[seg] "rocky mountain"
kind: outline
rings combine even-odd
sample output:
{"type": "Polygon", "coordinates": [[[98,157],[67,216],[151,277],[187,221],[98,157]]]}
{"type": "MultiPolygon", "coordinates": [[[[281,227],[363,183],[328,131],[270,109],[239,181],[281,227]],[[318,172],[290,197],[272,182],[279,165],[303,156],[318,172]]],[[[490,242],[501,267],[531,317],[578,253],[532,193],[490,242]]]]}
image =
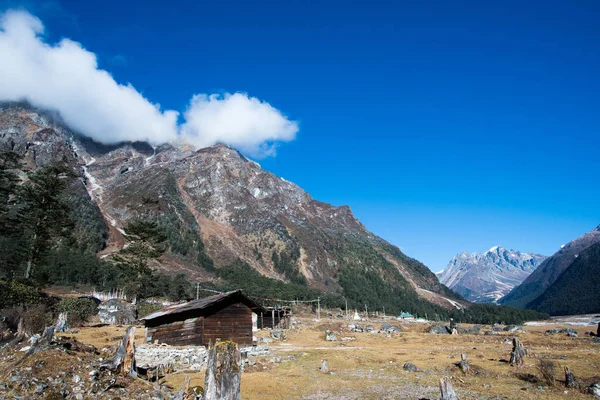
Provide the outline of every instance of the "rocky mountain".
{"type": "Polygon", "coordinates": [[[600,312],[600,297],[597,292],[600,285],[600,243],[596,243],[582,251],[569,266],[544,293],[528,304],[527,307],[553,315],[575,315],[596,313],[600,312]]]}
{"type": "Polygon", "coordinates": [[[595,244],[600,243],[600,226],[595,229],[564,245],[555,254],[548,258],[520,285],[516,287],[499,301],[500,304],[515,307],[523,308],[543,294],[571,265],[576,258],[585,250],[595,244]]]}
{"type": "MultiPolygon", "coordinates": [[[[129,245],[134,239],[126,230],[131,221],[154,221],[164,230],[170,247],[153,266],[164,271],[183,272],[192,278],[208,281],[218,279],[216,271],[241,262],[264,276],[282,281],[303,284],[323,291],[360,297],[364,291],[384,293],[386,288],[451,308],[458,303],[427,267],[402,253],[399,249],[368,231],[347,206],[334,206],[316,200],[298,186],[268,172],[230,147],[219,145],[197,150],[175,142],[154,147],[146,143],[125,143],[109,146],[94,142],[71,131],[51,115],[21,104],[0,105],[0,147],[20,153],[27,169],[39,168],[61,159],[67,161],[80,177],[75,189],[84,217],[80,216],[86,226],[93,225],[100,258],[110,257],[129,245]]],[[[89,234],[89,230],[82,229],[81,234],[89,234]]]]}
{"type": "Polygon", "coordinates": [[[471,254],[464,252],[454,257],[443,271],[437,274],[442,283],[471,301],[485,303],[497,301],[531,274],[546,257],[541,255],[508,250],[498,245],[481,254],[477,253],[471,254]]]}

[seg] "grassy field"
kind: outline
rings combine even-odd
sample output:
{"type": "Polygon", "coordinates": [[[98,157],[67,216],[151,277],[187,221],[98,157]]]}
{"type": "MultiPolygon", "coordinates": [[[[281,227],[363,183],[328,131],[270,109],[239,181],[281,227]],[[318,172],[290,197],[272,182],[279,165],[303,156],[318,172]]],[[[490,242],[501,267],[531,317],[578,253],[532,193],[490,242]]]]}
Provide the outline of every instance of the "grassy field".
{"type": "MultiPolygon", "coordinates": [[[[455,389],[461,399],[591,399],[590,395],[575,389],[563,387],[564,367],[568,367],[586,386],[600,379],[600,345],[583,334],[596,328],[572,326],[580,336],[572,339],[565,334],[545,335],[547,329],[562,328],[570,325],[525,326],[526,333],[502,332],[496,335],[435,335],[424,332],[429,325],[417,324],[403,324],[404,332],[387,337],[380,333],[349,333],[345,322],[322,320],[318,322],[298,317],[296,327],[287,332],[287,339],[269,344],[271,355],[256,358],[256,364],[246,369],[242,377],[242,395],[244,399],[418,399],[422,398],[437,399],[439,395],[439,379],[451,375],[455,389]],[[531,353],[522,367],[511,367],[508,363],[512,346],[509,339],[517,335],[531,353]],[[549,360],[555,363],[557,380],[553,386],[542,381],[538,367],[540,360],[549,360]],[[459,361],[461,353],[465,353],[473,371],[465,375],[453,364],[459,361]],[[422,372],[405,372],[402,367],[408,360],[418,366],[422,372]],[[326,328],[334,331],[339,339],[330,343],[324,339],[326,328]],[[325,375],[320,370],[321,360],[327,360],[331,372],[325,375]],[[282,362],[272,362],[274,358],[280,358],[282,362]],[[355,338],[343,342],[340,338],[355,338]]],[[[101,327],[97,328],[83,328],[74,335],[78,340],[101,348],[117,343],[125,328],[101,327]]],[[[191,376],[191,386],[204,385],[204,371],[175,373],[167,376],[164,382],[175,388],[180,387],[186,375],[191,376]]],[[[143,343],[143,327],[136,334],[138,343],[143,343]]],[[[269,331],[260,331],[259,336],[267,336],[269,331]]],[[[490,326],[482,328],[482,332],[491,330],[490,326]]],[[[371,322],[377,329],[381,323],[371,322]]]]}

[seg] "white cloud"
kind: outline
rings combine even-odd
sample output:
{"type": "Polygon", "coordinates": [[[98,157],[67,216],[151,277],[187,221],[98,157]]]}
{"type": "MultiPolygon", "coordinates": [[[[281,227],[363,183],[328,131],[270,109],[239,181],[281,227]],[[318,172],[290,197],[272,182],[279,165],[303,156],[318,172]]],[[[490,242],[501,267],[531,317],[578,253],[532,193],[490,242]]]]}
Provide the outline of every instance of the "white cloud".
{"type": "Polygon", "coordinates": [[[141,140],[156,144],[180,139],[198,147],[205,147],[220,142],[231,145],[254,156],[273,155],[275,142],[293,140],[298,129],[297,123],[289,120],[269,104],[242,93],[226,94],[223,98],[216,95],[194,95],[185,114],[186,122],[179,128],[177,124],[178,112],[170,110],[161,111],[160,106],[149,101],[132,86],[117,83],[107,71],[98,68],[96,55],[72,40],[64,39],[56,44],[48,44],[43,39],[44,26],[39,19],[24,11],[8,11],[0,17],[0,101],[17,101],[26,100],[35,106],[58,111],[70,127],[98,141],[105,143],[141,140]]]}
{"type": "Polygon", "coordinates": [[[289,141],[294,139],[298,129],[297,123],[289,120],[276,109],[269,104],[258,99],[242,93],[220,95],[196,95],[192,98],[189,108],[184,114],[186,122],[182,127],[182,138],[198,147],[205,147],[218,142],[224,142],[254,156],[269,155],[274,155],[276,141],[289,141]]]}

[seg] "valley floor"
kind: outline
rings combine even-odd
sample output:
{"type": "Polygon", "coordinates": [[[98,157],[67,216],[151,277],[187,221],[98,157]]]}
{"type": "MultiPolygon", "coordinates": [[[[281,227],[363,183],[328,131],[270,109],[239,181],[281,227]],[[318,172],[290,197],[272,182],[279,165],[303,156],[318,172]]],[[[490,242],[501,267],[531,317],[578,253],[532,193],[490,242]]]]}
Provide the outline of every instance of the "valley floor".
{"type": "MultiPolygon", "coordinates": [[[[296,327],[287,331],[287,338],[269,343],[271,354],[255,358],[256,364],[246,367],[242,377],[242,399],[439,399],[439,379],[451,375],[454,387],[460,399],[589,399],[593,397],[576,389],[565,389],[563,368],[568,367],[586,388],[590,383],[600,381],[600,344],[584,334],[588,331],[595,331],[595,326],[564,325],[572,321],[549,321],[542,326],[525,326],[526,333],[501,332],[494,335],[484,335],[491,327],[483,327],[480,335],[437,335],[425,333],[429,325],[421,324],[397,324],[395,320],[388,322],[403,326],[404,332],[387,337],[384,333],[348,332],[348,322],[334,319],[316,321],[298,316],[296,327]],[[512,346],[509,340],[516,334],[531,353],[522,367],[511,367],[508,363],[512,346]],[[541,381],[538,364],[541,359],[555,362],[557,382],[552,387],[541,381]],[[465,375],[453,364],[459,361],[461,353],[465,353],[473,371],[465,375]],[[579,337],[569,337],[564,333],[546,335],[545,330],[571,327],[577,331],[579,337]],[[403,364],[410,361],[423,372],[408,372],[403,369],[403,364]],[[325,341],[325,332],[328,328],[336,334],[337,342],[325,341]],[[320,370],[322,360],[328,360],[330,373],[324,374],[320,370]]],[[[77,333],[66,335],[101,349],[118,343],[125,327],[82,327],[77,333]]],[[[191,386],[204,386],[204,370],[174,373],[166,376],[163,383],[176,389],[181,386],[186,375],[191,376],[191,386]]],[[[0,381],[8,381],[12,371],[5,358],[5,364],[0,366],[0,381]]],[[[153,385],[134,383],[128,393],[135,397],[135,385],[148,394],[152,389],[153,385]]],[[[143,329],[139,329],[135,340],[141,345],[143,329]]],[[[60,364],[55,369],[65,368],[68,377],[71,366],[60,364]]],[[[258,337],[269,337],[269,331],[259,331],[258,337]]],[[[382,321],[367,322],[378,328],[382,321]]]]}

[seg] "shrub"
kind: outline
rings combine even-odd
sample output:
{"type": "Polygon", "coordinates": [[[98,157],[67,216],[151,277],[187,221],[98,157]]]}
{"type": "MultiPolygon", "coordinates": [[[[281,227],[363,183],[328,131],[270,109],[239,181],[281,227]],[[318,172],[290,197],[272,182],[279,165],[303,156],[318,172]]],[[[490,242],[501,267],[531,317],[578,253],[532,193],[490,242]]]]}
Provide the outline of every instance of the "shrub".
{"type": "Polygon", "coordinates": [[[49,308],[44,304],[36,304],[27,308],[20,306],[14,306],[1,310],[0,315],[4,318],[4,322],[11,331],[16,331],[20,320],[23,319],[23,327],[26,333],[30,335],[37,333],[42,333],[46,326],[50,326],[53,322],[52,314],[49,308]]]}
{"type": "Polygon", "coordinates": [[[42,296],[37,287],[15,281],[9,282],[0,282],[0,292],[3,294],[0,297],[0,309],[3,308],[17,306],[21,306],[25,307],[40,302],[42,296]]]}
{"type": "Polygon", "coordinates": [[[141,302],[143,303],[138,303],[137,310],[137,312],[138,318],[142,318],[154,312],[159,310],[163,307],[162,304],[158,303],[151,303],[141,302]]]}
{"type": "Polygon", "coordinates": [[[68,323],[70,327],[80,326],[92,316],[97,314],[97,306],[94,300],[86,298],[63,298],[57,305],[56,309],[57,313],[62,313],[64,312],[68,313],[68,323]]]}
{"type": "Polygon", "coordinates": [[[540,360],[538,365],[538,369],[540,373],[542,381],[546,383],[548,387],[549,386],[554,386],[556,379],[556,366],[554,362],[549,360],[540,360]]]}
{"type": "Polygon", "coordinates": [[[46,327],[52,325],[54,321],[51,312],[47,306],[43,304],[37,304],[26,309],[21,316],[23,320],[23,325],[25,332],[29,334],[42,333],[46,327]]]}

